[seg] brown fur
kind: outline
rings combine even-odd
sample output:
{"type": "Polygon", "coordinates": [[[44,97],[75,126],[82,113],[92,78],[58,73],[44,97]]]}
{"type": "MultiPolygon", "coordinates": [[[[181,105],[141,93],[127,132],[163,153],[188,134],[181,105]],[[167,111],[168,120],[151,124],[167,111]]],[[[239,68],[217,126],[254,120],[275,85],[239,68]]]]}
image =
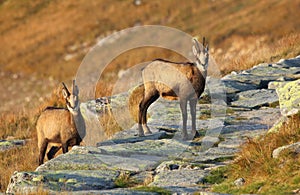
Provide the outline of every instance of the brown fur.
{"type": "Polygon", "coordinates": [[[144,95],[139,105],[139,114],[138,118],[139,128],[139,136],[144,136],[144,133],[151,133],[151,132],[147,125],[147,110],[150,105],[160,97],[170,100],[175,100],[179,99],[183,122],[183,139],[187,139],[188,135],[186,130],[187,116],[187,102],[189,102],[191,111],[192,121],[192,134],[196,135],[196,106],[198,99],[203,92],[205,87],[206,74],[208,63],[208,46],[201,49],[197,40],[194,40],[195,44],[193,48],[194,55],[196,56],[196,63],[184,62],[174,62],[158,59],[146,66],[142,72],[144,85],[144,95]],[[200,68],[203,70],[201,73],[200,68]]]}
{"type": "MultiPolygon", "coordinates": [[[[59,108],[47,108],[43,111],[38,120],[36,128],[37,130],[38,143],[39,153],[39,164],[42,164],[43,162],[47,147],[49,143],[53,143],[56,146],[52,146],[47,155],[49,160],[54,157],[55,153],[62,147],[64,153],[68,152],[68,147],[70,146],[79,145],[82,140],[82,138],[85,134],[85,125],[84,120],[81,114],[78,101],[75,101],[74,106],[71,99],[78,99],[78,89],[76,94],[73,89],[72,95],[68,92],[65,98],[69,109],[59,108]],[[74,110],[71,109],[74,108],[74,110]]],[[[63,90],[67,90],[65,87],[63,90]]]]}

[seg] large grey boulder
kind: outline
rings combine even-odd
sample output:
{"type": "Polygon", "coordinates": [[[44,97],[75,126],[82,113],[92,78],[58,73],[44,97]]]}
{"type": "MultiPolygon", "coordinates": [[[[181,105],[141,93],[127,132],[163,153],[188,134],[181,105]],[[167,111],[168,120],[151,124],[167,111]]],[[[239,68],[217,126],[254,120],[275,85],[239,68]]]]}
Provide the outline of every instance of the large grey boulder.
{"type": "Polygon", "coordinates": [[[300,108],[300,92],[299,94],[300,88],[300,79],[298,80],[286,83],[276,88],[276,91],[279,97],[279,101],[281,112],[281,113],[283,116],[287,116],[295,114],[299,112],[300,108]]]}

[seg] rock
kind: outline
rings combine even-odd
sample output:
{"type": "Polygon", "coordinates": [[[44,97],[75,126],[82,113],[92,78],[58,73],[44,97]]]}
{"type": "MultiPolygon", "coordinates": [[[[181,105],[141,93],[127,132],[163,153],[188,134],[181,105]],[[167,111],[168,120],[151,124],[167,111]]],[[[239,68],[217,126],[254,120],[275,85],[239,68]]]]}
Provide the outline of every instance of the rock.
{"type": "Polygon", "coordinates": [[[245,123],[241,123],[238,125],[229,125],[224,127],[222,131],[222,134],[234,133],[243,132],[245,133],[250,131],[261,130],[267,130],[268,128],[268,126],[263,124],[253,124],[245,123]]]}
{"type": "Polygon", "coordinates": [[[91,190],[110,189],[115,186],[114,181],[118,177],[119,173],[118,171],[110,170],[61,170],[59,171],[52,171],[32,172],[28,173],[24,172],[15,172],[11,179],[6,192],[9,193],[20,193],[22,194],[38,192],[40,189],[40,185],[42,185],[44,191],[54,192],[61,191],[70,191],[91,190]],[[40,180],[41,177],[44,180],[40,180]]]}
{"type": "Polygon", "coordinates": [[[223,80],[224,83],[226,87],[226,91],[227,95],[231,95],[235,94],[239,92],[250,90],[254,90],[258,88],[257,85],[249,83],[246,83],[234,80],[223,80]]]}
{"type": "Polygon", "coordinates": [[[201,183],[206,175],[208,174],[208,172],[203,170],[192,170],[183,169],[179,170],[172,170],[160,172],[154,177],[154,181],[153,182],[149,184],[149,186],[168,187],[191,187],[201,183]]]}
{"type": "Polygon", "coordinates": [[[274,81],[278,79],[278,76],[266,75],[255,75],[247,73],[242,73],[234,75],[229,75],[224,77],[223,80],[231,80],[236,81],[242,83],[248,84],[256,86],[257,89],[260,89],[267,88],[269,82],[274,81]]]}
{"type": "Polygon", "coordinates": [[[278,132],[281,127],[286,120],[287,122],[287,117],[283,116],[281,116],[274,124],[268,131],[268,133],[274,133],[278,132]]]}
{"type": "Polygon", "coordinates": [[[102,169],[117,170],[133,171],[137,172],[149,170],[154,169],[159,163],[163,158],[159,156],[157,156],[134,152],[129,152],[125,150],[121,150],[124,151],[119,153],[117,152],[112,154],[112,152],[103,150],[100,147],[86,153],[77,152],[81,147],[77,147],[72,150],[73,151],[63,155],[59,155],[58,157],[47,162],[37,168],[36,171],[57,170],[95,170],[102,169]]]}
{"type": "Polygon", "coordinates": [[[132,189],[120,188],[114,188],[116,189],[100,190],[89,190],[75,191],[70,194],[75,195],[80,195],[93,194],[97,195],[101,194],[110,195],[149,195],[157,195],[160,193],[152,192],[146,192],[132,189]]]}
{"type": "Polygon", "coordinates": [[[296,143],[284,146],[282,146],[276,149],[272,152],[272,157],[275,158],[279,158],[281,153],[281,152],[286,151],[292,152],[292,153],[296,154],[300,154],[300,142],[298,142],[296,143]]]}
{"type": "Polygon", "coordinates": [[[131,143],[127,143],[115,145],[107,146],[101,146],[101,150],[102,149],[106,151],[110,154],[125,156],[138,156],[138,155],[151,158],[154,159],[155,155],[159,160],[170,158],[179,158],[183,151],[185,151],[189,148],[190,142],[180,141],[182,140],[168,139],[163,139],[159,140],[146,140],[142,142],[131,143]]]}
{"type": "Polygon", "coordinates": [[[245,183],[245,179],[243,178],[239,178],[237,179],[233,182],[235,186],[240,187],[244,185],[245,183]]]}
{"type": "Polygon", "coordinates": [[[277,88],[276,89],[277,94],[278,94],[281,113],[284,116],[289,116],[298,113],[300,109],[300,92],[299,94],[300,88],[300,78],[299,80],[293,81],[286,84],[277,88]]]}
{"type": "Polygon", "coordinates": [[[276,102],[278,102],[278,97],[275,91],[276,90],[259,89],[261,90],[250,90],[238,93],[238,99],[230,104],[233,106],[240,107],[253,108],[257,108],[263,106],[267,106],[276,102]]]}
{"type": "Polygon", "coordinates": [[[229,148],[237,148],[243,144],[244,143],[246,142],[241,138],[227,138],[229,139],[225,139],[224,141],[219,143],[218,146],[218,147],[229,148]]]}
{"type": "Polygon", "coordinates": [[[279,61],[277,64],[281,65],[283,67],[300,67],[300,56],[295,57],[297,58],[288,59],[284,59],[279,61]]]}
{"type": "Polygon", "coordinates": [[[167,136],[166,132],[159,132],[155,133],[141,137],[130,137],[126,139],[112,139],[110,140],[97,143],[97,147],[102,146],[106,146],[118,144],[127,143],[132,143],[141,142],[147,140],[156,140],[166,138],[167,136]]]}
{"type": "Polygon", "coordinates": [[[262,63],[264,64],[260,64],[248,70],[247,70],[243,72],[247,72],[249,74],[261,76],[272,75],[272,76],[276,76],[278,78],[275,80],[281,79],[285,80],[289,80],[293,79],[293,75],[298,74],[300,73],[300,65],[299,63],[299,67],[294,67],[288,66],[290,67],[285,67],[280,64],[272,64],[262,63]]]}
{"type": "Polygon", "coordinates": [[[272,89],[276,90],[278,88],[283,86],[288,83],[290,82],[288,81],[273,81],[268,84],[268,89],[272,89]]]}
{"type": "Polygon", "coordinates": [[[207,136],[205,136],[201,141],[201,146],[202,146],[201,150],[206,150],[218,144],[220,141],[219,137],[207,136]]]}
{"type": "Polygon", "coordinates": [[[17,146],[21,146],[25,145],[26,141],[24,140],[0,140],[0,151],[4,151],[12,148],[17,146]]]}

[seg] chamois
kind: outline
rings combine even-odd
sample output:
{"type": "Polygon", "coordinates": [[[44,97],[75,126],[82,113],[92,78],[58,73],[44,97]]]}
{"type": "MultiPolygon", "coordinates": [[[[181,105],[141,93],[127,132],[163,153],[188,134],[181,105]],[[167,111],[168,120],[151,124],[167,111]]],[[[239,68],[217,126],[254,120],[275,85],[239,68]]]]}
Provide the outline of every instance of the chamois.
{"type": "Polygon", "coordinates": [[[203,46],[195,39],[193,39],[194,44],[192,48],[194,56],[196,57],[195,63],[189,62],[175,62],[159,59],[155,60],[149,64],[142,70],[142,74],[144,86],[144,95],[142,100],[139,105],[139,110],[138,121],[139,125],[138,130],[138,135],[141,136],[152,133],[147,125],[147,110],[150,105],[160,97],[170,100],[175,100],[179,99],[182,116],[183,126],[182,132],[184,140],[188,139],[188,136],[186,128],[187,122],[187,102],[189,101],[192,120],[192,133],[194,137],[197,133],[196,128],[196,104],[205,87],[209,57],[209,50],[208,43],[205,47],[205,38],[203,38],[203,46]]]}
{"type": "Polygon", "coordinates": [[[80,105],[78,97],[79,90],[73,79],[72,88],[72,93],[70,93],[68,89],[64,83],[63,84],[62,93],[67,105],[67,109],[61,108],[47,107],[41,114],[38,120],[36,125],[38,141],[39,157],[39,165],[43,164],[45,154],[47,149],[48,143],[52,143],[56,145],[54,147],[53,145],[47,154],[49,160],[54,157],[55,153],[62,147],[63,153],[68,152],[68,147],[70,146],[79,145],[85,135],[85,123],[80,111],[80,105]]]}

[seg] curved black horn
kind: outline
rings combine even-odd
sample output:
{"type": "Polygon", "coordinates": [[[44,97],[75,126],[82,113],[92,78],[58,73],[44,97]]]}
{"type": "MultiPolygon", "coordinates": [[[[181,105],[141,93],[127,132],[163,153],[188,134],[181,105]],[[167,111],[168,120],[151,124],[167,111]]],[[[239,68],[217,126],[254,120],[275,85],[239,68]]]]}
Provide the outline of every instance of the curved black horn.
{"type": "Polygon", "coordinates": [[[64,82],[62,82],[63,87],[66,91],[69,97],[70,93],[64,82]]]}

